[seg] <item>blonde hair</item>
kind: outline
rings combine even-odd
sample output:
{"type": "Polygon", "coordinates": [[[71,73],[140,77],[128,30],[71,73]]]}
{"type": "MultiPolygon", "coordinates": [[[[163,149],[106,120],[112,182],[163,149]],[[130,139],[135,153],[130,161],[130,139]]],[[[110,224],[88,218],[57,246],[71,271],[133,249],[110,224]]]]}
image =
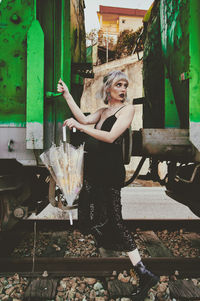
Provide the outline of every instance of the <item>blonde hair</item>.
{"type": "MultiPolygon", "coordinates": [[[[108,93],[107,91],[112,85],[121,80],[124,80],[128,82],[126,83],[129,83],[128,76],[127,78],[126,74],[121,71],[110,71],[105,77],[104,75],[103,81],[103,85],[101,89],[97,95],[97,97],[99,96],[103,99],[105,104],[108,104],[108,93]]],[[[126,101],[127,99],[127,95],[125,95],[125,97],[123,101],[122,102],[126,101]]]]}

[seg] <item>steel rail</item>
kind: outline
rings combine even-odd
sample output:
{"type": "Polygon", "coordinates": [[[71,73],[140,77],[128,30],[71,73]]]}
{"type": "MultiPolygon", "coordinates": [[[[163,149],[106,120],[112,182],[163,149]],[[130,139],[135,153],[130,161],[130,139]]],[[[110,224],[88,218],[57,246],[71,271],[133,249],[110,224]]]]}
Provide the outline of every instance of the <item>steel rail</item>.
{"type": "MultiPolygon", "coordinates": [[[[194,231],[196,232],[199,228],[200,223],[200,219],[195,219],[167,219],[166,220],[160,219],[151,219],[153,220],[141,219],[133,220],[129,219],[123,220],[126,226],[131,229],[140,228],[149,230],[150,229],[170,229],[185,228],[189,231],[194,231]]],[[[43,230],[45,229],[49,231],[70,230],[78,229],[78,224],[77,220],[73,220],[73,226],[70,225],[69,221],[64,220],[21,220],[15,227],[11,232],[21,231],[24,232],[33,231],[34,223],[36,221],[38,230],[43,230]]]]}
{"type": "MultiPolygon", "coordinates": [[[[32,271],[32,257],[27,258],[0,258],[0,273],[32,273],[41,273],[46,270],[50,274],[54,274],[72,276],[88,276],[92,277],[99,276],[103,277],[112,275],[113,271],[121,272],[125,270],[129,271],[132,267],[131,263],[128,257],[124,257],[88,258],[84,257],[70,258],[55,258],[39,257],[35,258],[34,267],[34,271],[32,271]]],[[[200,258],[196,258],[161,257],[157,258],[144,258],[143,261],[146,266],[157,275],[171,275],[177,270],[181,277],[199,277],[200,265],[200,258]]]]}

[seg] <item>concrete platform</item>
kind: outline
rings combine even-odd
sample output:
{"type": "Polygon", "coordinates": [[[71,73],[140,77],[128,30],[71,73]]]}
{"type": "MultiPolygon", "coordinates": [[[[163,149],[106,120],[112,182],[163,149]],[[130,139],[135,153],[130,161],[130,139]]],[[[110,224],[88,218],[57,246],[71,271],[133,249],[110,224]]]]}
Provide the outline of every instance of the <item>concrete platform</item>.
{"type": "Polygon", "coordinates": [[[122,213],[124,219],[161,219],[161,220],[166,219],[198,219],[200,220],[197,216],[193,214],[191,210],[186,206],[177,202],[166,195],[164,187],[127,187],[122,189],[122,213]]]}
{"type": "MultiPolygon", "coordinates": [[[[122,215],[125,220],[133,219],[135,220],[139,219],[158,220],[177,219],[200,220],[197,216],[193,214],[191,210],[186,206],[175,201],[166,195],[164,187],[127,187],[122,189],[122,215]]],[[[50,204],[36,217],[33,213],[28,219],[68,219],[68,212],[64,212],[60,209],[56,208],[50,204]]],[[[72,210],[73,214],[73,219],[76,220],[77,218],[77,209],[72,210]]]]}

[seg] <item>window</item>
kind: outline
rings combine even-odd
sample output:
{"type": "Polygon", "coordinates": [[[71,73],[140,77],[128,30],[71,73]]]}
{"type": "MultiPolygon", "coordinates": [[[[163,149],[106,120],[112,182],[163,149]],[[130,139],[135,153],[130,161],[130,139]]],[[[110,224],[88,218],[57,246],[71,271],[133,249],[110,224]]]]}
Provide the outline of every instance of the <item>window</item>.
{"type": "Polygon", "coordinates": [[[122,19],[122,23],[125,24],[126,20],[124,19],[122,19]]]}

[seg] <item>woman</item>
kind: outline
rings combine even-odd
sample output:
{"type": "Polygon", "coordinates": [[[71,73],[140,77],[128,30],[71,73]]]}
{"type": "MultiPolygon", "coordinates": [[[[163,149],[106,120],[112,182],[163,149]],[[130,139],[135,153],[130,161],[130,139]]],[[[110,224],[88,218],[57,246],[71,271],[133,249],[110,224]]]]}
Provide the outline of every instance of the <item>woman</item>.
{"type": "Polygon", "coordinates": [[[59,79],[58,86],[58,92],[62,92],[65,99],[68,105],[76,119],[72,118],[65,120],[64,125],[67,125],[70,129],[75,128],[86,134],[85,145],[84,178],[84,183],[80,195],[78,209],[79,223],[81,231],[85,233],[92,233],[95,237],[99,246],[109,249],[126,251],[140,278],[139,290],[134,296],[134,300],[142,300],[146,295],[149,289],[158,282],[158,278],[145,268],[142,261],[133,238],[124,225],[121,212],[121,199],[120,192],[125,180],[125,170],[123,162],[122,143],[123,137],[131,124],[134,116],[134,107],[126,102],[128,82],[127,76],[122,71],[113,71],[103,78],[103,86],[101,90],[101,95],[108,107],[101,108],[91,115],[85,116],[75,102],[69,92],[67,87],[63,81],[59,79]],[[94,127],[88,126],[92,124],[96,125],[94,127]]]}

